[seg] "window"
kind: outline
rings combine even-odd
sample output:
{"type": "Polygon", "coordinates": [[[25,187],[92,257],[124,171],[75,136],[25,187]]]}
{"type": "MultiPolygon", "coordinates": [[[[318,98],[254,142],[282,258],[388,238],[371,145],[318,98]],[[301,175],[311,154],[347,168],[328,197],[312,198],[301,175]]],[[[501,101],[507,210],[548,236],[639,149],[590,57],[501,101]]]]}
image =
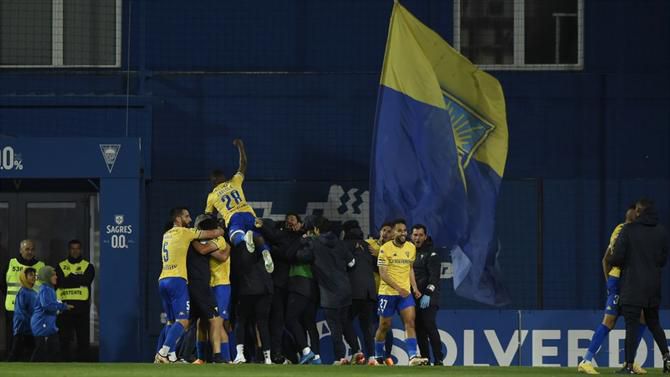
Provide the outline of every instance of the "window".
{"type": "Polygon", "coordinates": [[[583,66],[583,0],[454,0],[454,46],[472,61],[486,69],[569,70],[580,70],[583,66]]]}
{"type": "Polygon", "coordinates": [[[0,0],[0,67],[19,68],[52,67],[62,68],[73,67],[119,67],[121,56],[121,24],[122,0],[0,0]]]}

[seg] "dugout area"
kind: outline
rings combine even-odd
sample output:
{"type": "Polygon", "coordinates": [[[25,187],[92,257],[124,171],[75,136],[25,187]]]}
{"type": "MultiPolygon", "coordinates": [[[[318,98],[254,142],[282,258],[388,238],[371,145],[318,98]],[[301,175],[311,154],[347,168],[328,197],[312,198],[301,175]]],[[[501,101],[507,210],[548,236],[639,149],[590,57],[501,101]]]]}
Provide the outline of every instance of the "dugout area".
{"type": "Polygon", "coordinates": [[[140,299],[143,284],[140,278],[141,223],[142,211],[140,205],[141,201],[143,176],[140,138],[0,138],[0,257],[3,265],[18,253],[20,239],[37,238],[36,258],[54,266],[67,256],[67,240],[79,237],[84,243],[85,255],[96,267],[96,277],[93,289],[92,302],[98,315],[92,317],[92,327],[99,328],[99,349],[100,361],[136,361],[140,352],[140,331],[141,315],[144,305],[140,299]]]}

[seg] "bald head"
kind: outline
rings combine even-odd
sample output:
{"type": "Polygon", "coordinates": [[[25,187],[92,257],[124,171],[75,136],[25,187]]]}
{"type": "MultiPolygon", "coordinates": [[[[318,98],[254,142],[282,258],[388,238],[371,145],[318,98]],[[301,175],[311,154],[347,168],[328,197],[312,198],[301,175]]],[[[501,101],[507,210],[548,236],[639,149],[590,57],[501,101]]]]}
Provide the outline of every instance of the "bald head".
{"type": "Polygon", "coordinates": [[[35,249],[33,240],[27,239],[26,239],[21,241],[20,246],[20,254],[24,259],[28,260],[32,260],[34,257],[34,249],[35,249]]]}

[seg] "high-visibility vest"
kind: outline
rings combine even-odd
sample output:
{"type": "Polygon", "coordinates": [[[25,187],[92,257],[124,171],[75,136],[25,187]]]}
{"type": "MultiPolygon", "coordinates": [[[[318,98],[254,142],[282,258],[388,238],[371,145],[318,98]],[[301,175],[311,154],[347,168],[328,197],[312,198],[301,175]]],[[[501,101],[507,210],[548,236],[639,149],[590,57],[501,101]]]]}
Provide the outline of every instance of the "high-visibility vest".
{"type": "MultiPolygon", "coordinates": [[[[21,287],[21,284],[19,278],[20,273],[26,268],[33,268],[38,271],[45,266],[45,263],[40,261],[32,266],[28,265],[24,265],[18,262],[17,258],[12,258],[9,262],[8,270],[6,274],[7,292],[5,303],[5,307],[7,311],[14,311],[16,296],[21,287]]],[[[33,288],[37,292],[42,283],[38,279],[33,288]]]]}
{"type": "MultiPolygon", "coordinates": [[[[85,301],[89,299],[89,289],[87,285],[74,288],[59,288],[56,290],[57,298],[62,301],[85,301]]],[[[66,279],[70,274],[83,275],[88,267],[90,263],[83,259],[77,263],[70,263],[68,259],[63,260],[59,265],[66,279]]]]}

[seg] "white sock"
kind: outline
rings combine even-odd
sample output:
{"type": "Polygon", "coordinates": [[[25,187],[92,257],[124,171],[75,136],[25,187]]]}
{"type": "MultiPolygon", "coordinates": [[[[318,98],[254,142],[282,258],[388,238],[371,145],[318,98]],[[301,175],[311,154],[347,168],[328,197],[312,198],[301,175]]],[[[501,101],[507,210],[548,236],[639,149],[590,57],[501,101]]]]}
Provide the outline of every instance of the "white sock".
{"type": "Polygon", "coordinates": [[[264,358],[265,360],[265,364],[272,364],[271,357],[271,351],[269,350],[265,350],[267,351],[263,351],[264,358]]]}
{"type": "Polygon", "coordinates": [[[314,358],[314,360],[316,360],[320,359],[320,355],[318,354],[316,354],[314,358]]]}
{"type": "Polygon", "coordinates": [[[158,350],[159,355],[164,356],[162,357],[167,357],[170,348],[169,347],[164,345],[164,347],[163,345],[159,351],[158,350]]]}
{"type": "Polygon", "coordinates": [[[177,361],[177,359],[176,352],[170,352],[168,355],[168,360],[172,362],[177,361]]]}
{"type": "Polygon", "coordinates": [[[237,357],[235,358],[243,358],[244,356],[244,345],[242,344],[240,344],[236,346],[237,353],[237,357]]]}
{"type": "Polygon", "coordinates": [[[303,356],[304,356],[308,355],[311,351],[310,347],[305,347],[302,351],[303,356]]]}

